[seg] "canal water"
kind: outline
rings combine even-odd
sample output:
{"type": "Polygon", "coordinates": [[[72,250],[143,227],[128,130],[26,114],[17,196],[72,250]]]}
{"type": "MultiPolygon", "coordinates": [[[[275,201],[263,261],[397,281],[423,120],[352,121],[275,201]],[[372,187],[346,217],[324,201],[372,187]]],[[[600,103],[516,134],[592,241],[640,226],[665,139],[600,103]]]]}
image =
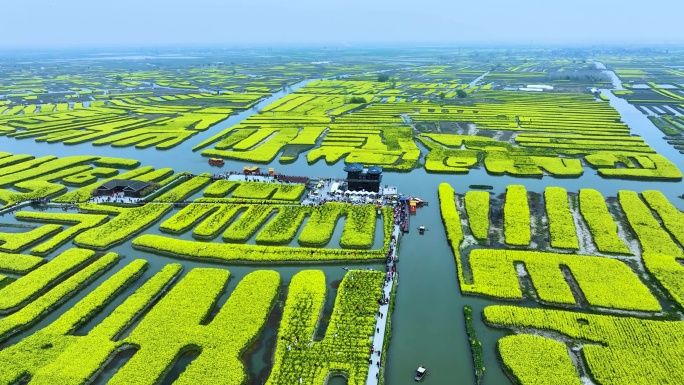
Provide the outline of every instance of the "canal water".
{"type": "MultiPolygon", "coordinates": [[[[488,175],[483,168],[477,168],[464,175],[432,174],[420,169],[407,173],[386,172],[383,176],[383,184],[397,185],[402,193],[418,196],[429,202],[428,206],[420,209],[411,222],[412,231],[402,239],[399,251],[400,261],[398,265],[400,276],[395,312],[392,318],[392,337],[387,360],[386,383],[393,385],[406,385],[414,383],[413,372],[421,364],[430,369],[426,384],[475,384],[473,365],[464,323],[463,306],[470,305],[474,309],[476,330],[483,345],[486,370],[482,383],[495,385],[510,383],[497,362],[496,343],[506,332],[485,326],[481,320],[481,311],[486,306],[502,302],[461,295],[458,285],[455,261],[442,227],[436,188],[442,182],[449,182],[459,194],[465,193],[471,184],[492,185],[495,196],[503,192],[508,184],[524,184],[529,191],[542,192],[547,186],[561,186],[574,193],[581,187],[595,188],[605,196],[615,196],[620,189],[639,191],[650,189],[660,189],[679,209],[684,209],[684,202],[677,197],[684,192],[683,182],[648,182],[633,180],[603,179],[588,167],[581,178],[561,179],[546,176],[538,179],[488,175]],[[426,225],[427,231],[421,236],[416,230],[419,225],[426,225]]],[[[38,156],[96,155],[126,157],[140,160],[142,164],[157,167],[171,167],[178,172],[187,171],[195,173],[240,170],[247,163],[228,160],[223,168],[211,168],[200,154],[190,151],[194,146],[223,129],[241,121],[277,99],[305,85],[305,81],[264,100],[251,109],[229,118],[210,130],[199,134],[173,149],[160,152],[154,149],[116,148],[86,144],[67,146],[60,143],[37,143],[31,139],[18,140],[4,139],[0,142],[0,151],[32,154],[38,156]]],[[[286,284],[294,274],[304,269],[319,269],[324,271],[329,285],[328,311],[335,293],[335,283],[343,277],[343,266],[381,268],[380,264],[308,265],[222,265],[174,259],[133,250],[128,242],[111,249],[125,256],[124,263],[136,258],[144,258],[151,263],[144,277],[150,277],[167,263],[180,262],[184,267],[184,274],[195,267],[221,267],[230,270],[232,278],[219,303],[223,304],[241,278],[253,270],[270,269],[278,271],[286,284]]],[[[664,155],[684,171],[683,156],[665,142],[660,131],[636,109],[607,90],[602,90],[635,134],[640,135],[659,153],[664,155]]],[[[275,319],[246,357],[246,364],[255,384],[260,383],[268,374],[277,323],[275,319]]],[[[329,166],[323,161],[308,165],[302,153],[293,164],[281,165],[276,161],[268,166],[283,174],[317,177],[344,177],[342,162],[329,166]]],[[[83,292],[26,332],[7,342],[12,343],[48,324],[84,296],[83,292]]],[[[122,301],[121,296],[91,322],[83,326],[77,333],[85,333],[122,301]]],[[[114,365],[106,371],[97,382],[102,384],[118,368],[114,365]]],[[[89,286],[93,289],[113,273],[109,272],[89,286]]],[[[11,215],[5,215],[0,222],[17,223],[11,215]]],[[[164,383],[178,375],[178,368],[174,368],[164,383]]],[[[156,225],[145,232],[161,234],[156,225]]],[[[69,248],[72,244],[65,244],[59,251],[69,248]]],[[[190,239],[189,232],[179,237],[190,239]]],[[[343,384],[343,380],[336,378],[334,383],[343,384]]],[[[124,292],[130,295],[135,286],[124,292]]],[[[342,229],[336,228],[337,237],[342,229]]]]}

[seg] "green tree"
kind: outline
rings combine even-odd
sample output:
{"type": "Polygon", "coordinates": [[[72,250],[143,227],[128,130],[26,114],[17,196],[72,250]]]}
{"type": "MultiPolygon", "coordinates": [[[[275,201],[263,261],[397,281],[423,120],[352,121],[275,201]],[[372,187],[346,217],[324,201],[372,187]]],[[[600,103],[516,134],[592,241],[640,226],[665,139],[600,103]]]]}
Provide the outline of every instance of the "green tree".
{"type": "Polygon", "coordinates": [[[460,89],[458,90],[457,91],[457,97],[460,98],[464,98],[468,96],[468,95],[464,90],[460,89]]]}

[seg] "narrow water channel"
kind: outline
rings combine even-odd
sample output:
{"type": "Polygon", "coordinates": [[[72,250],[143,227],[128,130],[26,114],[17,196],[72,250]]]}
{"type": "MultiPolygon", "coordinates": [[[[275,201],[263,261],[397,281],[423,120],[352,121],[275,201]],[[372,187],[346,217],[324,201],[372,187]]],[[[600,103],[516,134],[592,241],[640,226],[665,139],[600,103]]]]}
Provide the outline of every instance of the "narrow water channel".
{"type": "Polygon", "coordinates": [[[489,74],[489,71],[486,72],[475,79],[471,82],[469,84],[469,88],[471,88],[477,86],[480,81],[486,76],[489,74]]]}
{"type": "Polygon", "coordinates": [[[623,90],[626,88],[624,88],[620,79],[615,72],[611,70],[607,70],[607,68],[604,64],[600,62],[594,61],[596,68],[600,70],[611,79],[612,87],[613,85],[613,90],[623,90]]]}

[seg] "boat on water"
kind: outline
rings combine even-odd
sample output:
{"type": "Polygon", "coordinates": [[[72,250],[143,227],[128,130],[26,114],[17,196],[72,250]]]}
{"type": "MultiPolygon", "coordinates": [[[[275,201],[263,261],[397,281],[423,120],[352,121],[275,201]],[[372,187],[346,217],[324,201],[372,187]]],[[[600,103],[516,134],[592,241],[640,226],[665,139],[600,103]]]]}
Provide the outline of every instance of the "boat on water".
{"type": "Polygon", "coordinates": [[[426,228],[424,227],[426,226],[423,225],[419,226],[419,233],[422,234],[424,233],[426,228]]]}
{"type": "Polygon", "coordinates": [[[423,366],[421,365],[416,371],[415,377],[414,380],[417,381],[421,381],[425,376],[427,372],[427,369],[423,366]]]}
{"type": "Polygon", "coordinates": [[[491,190],[493,189],[493,186],[489,185],[475,184],[471,185],[469,185],[469,188],[472,189],[491,190]]]}
{"type": "Polygon", "coordinates": [[[223,166],[225,163],[226,162],[222,159],[218,158],[211,158],[207,161],[210,165],[223,166]]]}

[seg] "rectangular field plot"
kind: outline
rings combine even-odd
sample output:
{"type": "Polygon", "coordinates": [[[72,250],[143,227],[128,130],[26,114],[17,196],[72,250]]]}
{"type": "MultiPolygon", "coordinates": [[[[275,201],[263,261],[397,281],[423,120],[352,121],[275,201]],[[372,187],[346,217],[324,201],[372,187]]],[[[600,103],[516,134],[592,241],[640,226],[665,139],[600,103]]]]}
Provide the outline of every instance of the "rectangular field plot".
{"type": "MultiPolygon", "coordinates": [[[[216,383],[241,384],[247,380],[246,368],[241,359],[245,348],[260,336],[283,286],[279,273],[268,270],[256,270],[241,278],[224,303],[208,318],[231,278],[229,270],[212,268],[194,268],[181,278],[181,264],[168,264],[149,275],[143,275],[150,267],[146,261],[138,259],[121,266],[53,320],[45,324],[35,333],[4,347],[0,352],[0,381],[11,383],[29,375],[32,382],[48,384],[79,383],[102,379],[102,370],[109,367],[108,383],[132,383],[151,384],[168,377],[168,372],[177,365],[179,355],[194,353],[193,360],[174,382],[191,384],[204,383],[210,379],[216,383]],[[103,310],[103,317],[91,322],[103,310]],[[118,361],[132,351],[136,354],[118,361]]],[[[313,336],[322,325],[318,320],[328,295],[323,271],[307,270],[297,273],[282,294],[285,304],[275,354],[276,362],[267,383],[290,384],[293,378],[306,377],[316,381],[341,368],[360,381],[367,376],[371,342],[368,337],[373,336],[385,274],[379,271],[351,270],[343,278],[338,289],[324,338],[313,342],[313,336]],[[321,365],[320,357],[334,355],[335,359],[321,365]],[[356,308],[353,316],[345,313],[356,308]]],[[[3,289],[3,298],[21,300],[29,288],[34,299],[0,320],[0,341],[43,318],[39,311],[55,308],[56,302],[69,297],[85,285],[84,280],[112,267],[118,256],[110,253],[98,259],[89,251],[72,249],[3,289]],[[87,259],[94,261],[51,289],[48,282],[64,277],[73,266],[87,259]]]]}
{"type": "Polygon", "coordinates": [[[680,367],[679,355],[684,352],[684,342],[681,336],[684,325],[681,321],[647,320],[639,318],[576,313],[564,311],[505,306],[489,306],[484,309],[484,319],[487,324],[501,328],[512,329],[517,333],[499,340],[498,349],[506,369],[524,383],[532,383],[540,376],[547,376],[565,384],[583,384],[578,374],[588,370],[591,376],[603,384],[633,384],[678,383],[684,380],[684,372],[680,367]],[[571,351],[568,347],[580,342],[579,352],[571,351]],[[575,359],[579,354],[585,361],[575,359]]]}
{"type": "Polygon", "coordinates": [[[568,177],[581,177],[586,167],[598,168],[599,174],[606,177],[680,180],[682,175],[676,166],[658,154],[640,137],[631,136],[629,127],[620,120],[620,115],[608,103],[596,101],[592,95],[571,93],[531,93],[469,88],[468,102],[449,99],[440,102],[415,97],[402,101],[383,96],[388,91],[395,91],[400,95],[415,89],[416,84],[407,82],[388,90],[385,83],[335,80],[314,82],[281,99],[239,124],[225,130],[195,147],[196,151],[216,142],[215,148],[202,151],[207,156],[266,163],[278,159],[284,163],[295,161],[300,153],[306,151],[307,162],[313,163],[323,160],[330,165],[339,161],[381,165],[389,170],[410,170],[416,167],[420,154],[419,143],[429,150],[425,164],[427,171],[465,173],[479,164],[483,164],[489,173],[528,176],[554,175],[568,177]],[[354,97],[325,96],[345,93],[354,97]]]}
{"type": "Polygon", "coordinates": [[[224,120],[233,113],[249,107],[265,94],[256,94],[234,97],[230,94],[220,95],[201,94],[183,95],[182,104],[176,104],[177,98],[170,96],[163,97],[158,100],[151,98],[127,98],[122,94],[113,94],[105,101],[88,103],[87,108],[79,103],[70,110],[66,104],[58,104],[54,112],[48,107],[42,106],[38,114],[33,113],[32,119],[26,119],[25,115],[5,114],[0,121],[2,128],[0,134],[19,139],[32,138],[37,141],[54,142],[62,142],[66,144],[75,144],[91,142],[95,145],[110,145],[116,147],[134,146],[138,148],[144,148],[154,146],[158,149],[167,149],[177,145],[199,132],[207,129],[224,120]],[[220,107],[227,104],[230,108],[220,107]]]}
{"type": "Polygon", "coordinates": [[[193,229],[192,236],[200,241],[185,240],[150,234],[143,235],[133,240],[133,246],[141,250],[187,258],[205,259],[226,262],[283,263],[299,261],[322,262],[384,259],[387,255],[393,223],[392,209],[382,209],[382,217],[376,217],[376,207],[371,205],[361,206],[332,202],[317,206],[300,206],[274,204],[222,203],[195,203],[188,205],[160,224],[160,229],[166,233],[179,234],[193,229]],[[216,238],[220,233],[223,241],[204,242],[216,238]]]}
{"type": "Polygon", "coordinates": [[[473,294],[479,294],[498,298],[515,299],[522,299],[518,275],[523,270],[534,286],[526,289],[534,289],[540,301],[561,304],[575,304],[578,297],[583,297],[589,305],[597,307],[658,312],[662,307],[632,270],[623,262],[615,259],[588,256],[521,251],[473,250],[468,257],[473,279],[473,284],[464,283],[461,287],[463,291],[473,294]],[[568,277],[577,283],[579,291],[572,292],[568,277]]]}
{"type": "Polygon", "coordinates": [[[620,191],[617,197],[604,198],[597,190],[582,189],[577,193],[568,193],[562,188],[548,187],[543,195],[531,192],[511,196],[513,189],[522,186],[508,186],[506,197],[487,197],[487,193],[478,192],[490,205],[473,204],[473,192],[458,196],[449,185],[440,185],[440,206],[447,235],[454,250],[461,290],[465,293],[514,300],[530,298],[549,304],[649,312],[669,311],[673,303],[681,303],[684,293],[678,277],[684,269],[681,265],[684,237],[681,223],[684,215],[658,191],[644,191],[641,195],[631,191],[620,191]],[[489,225],[487,238],[475,237],[474,230],[482,226],[483,215],[489,225]],[[531,241],[512,243],[512,235],[519,237],[524,233],[531,241]],[[470,248],[476,242],[488,248],[470,248]],[[664,287],[664,292],[653,287],[664,287]]]}

